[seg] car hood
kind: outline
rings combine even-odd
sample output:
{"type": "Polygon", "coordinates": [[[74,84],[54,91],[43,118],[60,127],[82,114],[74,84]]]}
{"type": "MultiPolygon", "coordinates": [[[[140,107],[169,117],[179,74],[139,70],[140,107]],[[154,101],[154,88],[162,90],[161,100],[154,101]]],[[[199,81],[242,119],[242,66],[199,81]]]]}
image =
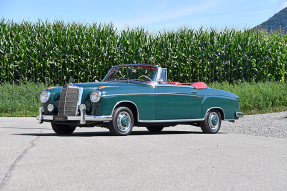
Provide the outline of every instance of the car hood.
{"type": "Polygon", "coordinates": [[[152,88],[146,88],[150,86],[150,84],[143,83],[139,83],[115,82],[96,82],[94,83],[76,83],[72,85],[76,86],[84,88],[83,89],[83,94],[82,99],[83,101],[88,100],[90,95],[92,91],[96,89],[100,89],[102,96],[118,94],[137,93],[146,93],[147,89],[150,91],[154,92],[155,90],[152,88]]]}

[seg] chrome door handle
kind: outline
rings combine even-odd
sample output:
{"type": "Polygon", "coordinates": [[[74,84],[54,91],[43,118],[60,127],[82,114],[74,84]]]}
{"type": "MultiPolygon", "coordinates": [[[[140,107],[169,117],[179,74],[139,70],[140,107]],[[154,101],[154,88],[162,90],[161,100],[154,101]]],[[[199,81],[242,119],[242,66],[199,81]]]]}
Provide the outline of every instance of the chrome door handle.
{"type": "Polygon", "coordinates": [[[196,94],[197,96],[198,92],[196,91],[191,91],[192,94],[196,94]]]}

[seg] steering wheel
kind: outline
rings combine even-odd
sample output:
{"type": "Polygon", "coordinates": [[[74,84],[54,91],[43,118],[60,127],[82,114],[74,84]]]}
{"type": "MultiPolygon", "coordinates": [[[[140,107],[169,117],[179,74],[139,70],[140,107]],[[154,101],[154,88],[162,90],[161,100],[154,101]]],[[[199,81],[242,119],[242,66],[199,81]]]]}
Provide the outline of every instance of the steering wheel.
{"type": "Polygon", "coordinates": [[[144,77],[150,80],[151,81],[152,81],[150,77],[149,79],[149,77],[145,75],[142,75],[137,78],[139,79],[143,77],[144,77]]]}

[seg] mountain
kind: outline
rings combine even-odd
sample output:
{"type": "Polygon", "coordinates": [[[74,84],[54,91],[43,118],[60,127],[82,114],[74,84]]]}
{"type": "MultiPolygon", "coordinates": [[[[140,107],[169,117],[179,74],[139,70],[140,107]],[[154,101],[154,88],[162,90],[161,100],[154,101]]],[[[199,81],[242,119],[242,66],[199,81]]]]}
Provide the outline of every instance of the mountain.
{"type": "Polygon", "coordinates": [[[273,31],[287,31],[287,7],[285,8],[266,21],[259,25],[254,28],[255,29],[264,29],[270,32],[273,31]]]}

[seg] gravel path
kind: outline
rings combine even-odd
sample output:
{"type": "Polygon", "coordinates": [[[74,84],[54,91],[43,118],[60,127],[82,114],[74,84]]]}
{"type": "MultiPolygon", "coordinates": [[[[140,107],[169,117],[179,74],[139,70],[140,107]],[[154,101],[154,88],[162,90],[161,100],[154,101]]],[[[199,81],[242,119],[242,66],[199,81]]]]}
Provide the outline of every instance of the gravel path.
{"type": "Polygon", "coordinates": [[[287,112],[282,112],[278,113],[263,114],[255,115],[247,115],[233,123],[223,121],[221,129],[220,132],[231,133],[247,134],[259,136],[271,137],[282,138],[287,139],[287,112]]]}

